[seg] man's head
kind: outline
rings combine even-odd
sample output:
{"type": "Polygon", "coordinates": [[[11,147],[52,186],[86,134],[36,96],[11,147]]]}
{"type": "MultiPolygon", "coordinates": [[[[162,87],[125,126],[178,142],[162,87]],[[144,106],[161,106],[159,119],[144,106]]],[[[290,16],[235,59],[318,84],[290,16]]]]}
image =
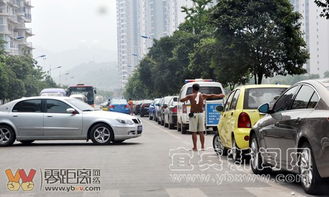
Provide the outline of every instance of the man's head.
{"type": "Polygon", "coordinates": [[[193,91],[194,92],[198,92],[200,88],[200,85],[196,83],[195,84],[194,83],[192,87],[193,91]]]}

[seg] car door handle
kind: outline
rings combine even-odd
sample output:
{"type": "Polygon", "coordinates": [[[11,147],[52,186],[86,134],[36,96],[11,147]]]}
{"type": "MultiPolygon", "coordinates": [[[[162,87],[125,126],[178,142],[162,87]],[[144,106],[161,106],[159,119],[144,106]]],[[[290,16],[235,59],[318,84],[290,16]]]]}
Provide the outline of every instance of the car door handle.
{"type": "Polygon", "coordinates": [[[52,117],[54,116],[48,115],[46,116],[48,117],[52,117]]]}
{"type": "Polygon", "coordinates": [[[13,117],[18,117],[18,115],[13,115],[13,117]]]}
{"type": "Polygon", "coordinates": [[[233,116],[233,114],[235,113],[231,112],[231,116],[233,116]]]}

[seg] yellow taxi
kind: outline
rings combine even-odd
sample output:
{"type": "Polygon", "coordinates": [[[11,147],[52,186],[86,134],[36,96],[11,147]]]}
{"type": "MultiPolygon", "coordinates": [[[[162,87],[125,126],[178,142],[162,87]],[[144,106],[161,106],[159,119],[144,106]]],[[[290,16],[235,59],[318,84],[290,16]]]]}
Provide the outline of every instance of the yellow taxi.
{"type": "Polygon", "coordinates": [[[247,85],[238,87],[231,92],[226,98],[224,106],[220,106],[216,109],[221,112],[221,118],[218,126],[218,131],[213,139],[213,147],[216,152],[221,155],[226,155],[229,153],[235,161],[239,161],[243,158],[242,150],[246,150],[249,149],[249,138],[250,130],[255,123],[265,115],[259,113],[258,108],[261,105],[265,103],[270,103],[280,96],[282,92],[286,90],[289,86],[285,85],[275,85],[271,84],[265,85],[247,85]]]}

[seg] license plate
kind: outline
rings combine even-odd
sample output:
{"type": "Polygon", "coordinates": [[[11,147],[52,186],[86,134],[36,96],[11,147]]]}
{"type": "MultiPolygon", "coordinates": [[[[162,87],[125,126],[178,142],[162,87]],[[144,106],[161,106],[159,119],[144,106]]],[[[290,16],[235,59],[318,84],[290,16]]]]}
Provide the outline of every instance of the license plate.
{"type": "Polygon", "coordinates": [[[141,125],[139,125],[137,129],[137,131],[142,131],[142,129],[143,129],[141,125]]]}

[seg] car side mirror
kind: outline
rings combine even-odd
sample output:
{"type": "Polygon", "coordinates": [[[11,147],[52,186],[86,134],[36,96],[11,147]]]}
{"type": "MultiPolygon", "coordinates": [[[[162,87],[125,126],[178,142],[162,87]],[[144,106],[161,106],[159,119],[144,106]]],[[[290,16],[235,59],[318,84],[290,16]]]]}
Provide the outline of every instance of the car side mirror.
{"type": "Polygon", "coordinates": [[[66,112],[74,115],[78,113],[74,108],[68,108],[66,111],[66,112]]]}
{"type": "Polygon", "coordinates": [[[269,103],[266,103],[258,107],[258,110],[260,113],[267,114],[270,112],[270,108],[269,103]]]}
{"type": "Polygon", "coordinates": [[[223,112],[224,111],[224,107],[222,105],[218,105],[216,108],[216,111],[219,112],[223,112]]]}

